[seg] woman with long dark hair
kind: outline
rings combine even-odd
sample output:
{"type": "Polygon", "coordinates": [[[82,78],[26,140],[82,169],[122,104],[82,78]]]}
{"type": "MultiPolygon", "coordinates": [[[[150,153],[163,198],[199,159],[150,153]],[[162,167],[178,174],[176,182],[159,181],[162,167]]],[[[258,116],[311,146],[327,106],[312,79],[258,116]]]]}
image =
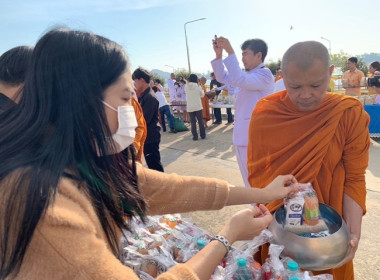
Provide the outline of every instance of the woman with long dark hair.
{"type": "MultiPolygon", "coordinates": [[[[222,180],[180,176],[148,170],[135,164],[135,152],[132,145],[135,133],[136,121],[131,102],[133,87],[128,59],[121,46],[105,38],[89,33],[64,29],[56,29],[46,33],[36,44],[26,78],[20,103],[0,115],[0,279],[138,279],[133,271],[118,260],[121,231],[130,229],[124,218],[138,215],[143,221],[147,214],[162,214],[221,208],[226,205],[266,202],[283,197],[295,187],[285,187],[296,180],[290,175],[280,176],[264,190],[232,187],[222,180]]],[[[212,241],[198,254],[185,264],[178,265],[158,278],[165,279],[170,275],[171,279],[208,279],[226,252],[225,245],[217,239],[212,241]]],[[[220,233],[231,243],[237,240],[250,239],[266,227],[272,218],[264,206],[238,212],[228,222],[220,233]]]]}

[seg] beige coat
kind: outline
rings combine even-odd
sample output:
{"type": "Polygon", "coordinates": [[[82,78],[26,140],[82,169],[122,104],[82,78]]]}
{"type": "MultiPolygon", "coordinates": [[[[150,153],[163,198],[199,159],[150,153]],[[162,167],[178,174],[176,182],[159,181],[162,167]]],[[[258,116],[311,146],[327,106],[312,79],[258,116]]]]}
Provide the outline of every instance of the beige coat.
{"type": "MultiPolygon", "coordinates": [[[[19,274],[16,279],[26,279],[53,280],[68,279],[72,280],[87,279],[139,279],[130,268],[125,266],[112,254],[100,222],[88,197],[83,190],[78,188],[78,182],[62,177],[55,199],[49,206],[45,215],[40,221],[29,245],[19,274]]],[[[140,167],[138,167],[138,178],[140,190],[148,202],[148,215],[185,212],[189,211],[219,209],[223,207],[227,200],[229,190],[227,182],[215,179],[208,179],[197,177],[186,177],[158,172],[140,167]]],[[[157,278],[160,279],[198,279],[194,272],[184,264],[179,264],[157,278]]],[[[6,189],[11,187],[15,178],[9,176],[0,183],[0,195],[1,199],[0,210],[4,207],[6,200],[6,189]]]]}

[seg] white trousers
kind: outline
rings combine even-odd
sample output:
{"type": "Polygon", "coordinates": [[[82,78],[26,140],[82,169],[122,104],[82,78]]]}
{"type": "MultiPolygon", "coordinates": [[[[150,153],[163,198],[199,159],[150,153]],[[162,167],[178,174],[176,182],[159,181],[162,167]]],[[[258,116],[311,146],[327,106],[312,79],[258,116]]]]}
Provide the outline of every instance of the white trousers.
{"type": "Polygon", "coordinates": [[[248,181],[248,177],[247,158],[247,146],[238,146],[234,145],[235,149],[236,156],[239,167],[245,186],[246,187],[250,188],[251,187],[248,181]]]}

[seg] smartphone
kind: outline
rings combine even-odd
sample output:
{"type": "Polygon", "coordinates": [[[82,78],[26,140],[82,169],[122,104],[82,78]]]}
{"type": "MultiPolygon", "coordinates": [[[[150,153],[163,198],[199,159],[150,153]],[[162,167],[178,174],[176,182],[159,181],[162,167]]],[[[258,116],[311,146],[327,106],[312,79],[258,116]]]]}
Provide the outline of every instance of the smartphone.
{"type": "Polygon", "coordinates": [[[213,45],[216,46],[217,44],[216,39],[217,41],[217,35],[214,35],[213,45]]]}

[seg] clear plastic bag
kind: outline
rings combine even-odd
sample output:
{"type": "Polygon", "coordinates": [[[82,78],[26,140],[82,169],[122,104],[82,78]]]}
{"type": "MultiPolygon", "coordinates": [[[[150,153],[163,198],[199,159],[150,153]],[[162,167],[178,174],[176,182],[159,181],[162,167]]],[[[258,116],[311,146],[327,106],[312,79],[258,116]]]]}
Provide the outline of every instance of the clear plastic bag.
{"type": "Polygon", "coordinates": [[[300,235],[310,233],[314,233],[324,231],[328,229],[326,224],[321,215],[319,209],[319,202],[316,194],[311,184],[307,183],[308,184],[299,184],[299,189],[295,192],[290,193],[284,200],[284,204],[286,212],[286,216],[284,228],[287,230],[300,235]]]}

